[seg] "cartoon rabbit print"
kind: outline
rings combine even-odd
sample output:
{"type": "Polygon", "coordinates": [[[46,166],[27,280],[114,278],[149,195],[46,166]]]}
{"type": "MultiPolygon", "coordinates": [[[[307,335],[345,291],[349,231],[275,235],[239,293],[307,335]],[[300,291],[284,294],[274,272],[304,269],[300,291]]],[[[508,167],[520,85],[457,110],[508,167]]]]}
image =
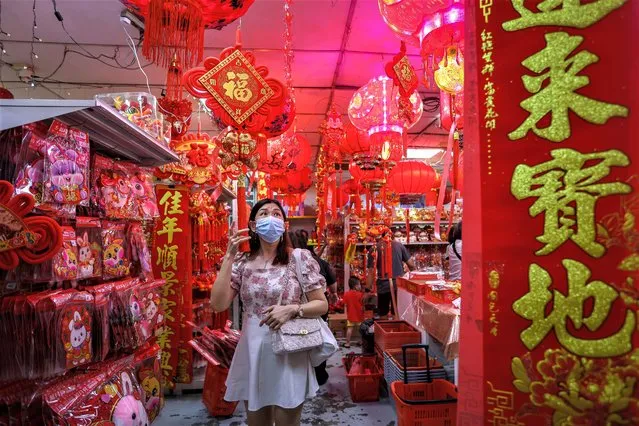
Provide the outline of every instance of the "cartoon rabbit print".
{"type": "Polygon", "coordinates": [[[73,355],[74,353],[73,361],[73,365],[77,365],[84,362],[85,358],[81,356],[83,351],[83,347],[90,337],[90,333],[83,322],[79,312],[75,310],[73,318],[69,323],[70,339],[73,355]]]}
{"type": "Polygon", "coordinates": [[[142,402],[133,395],[133,386],[131,378],[129,374],[125,372],[122,372],[121,377],[122,389],[123,395],[117,403],[114,408],[111,421],[112,420],[114,426],[149,426],[149,421],[145,408],[142,402]]]}
{"type": "Polygon", "coordinates": [[[87,232],[85,232],[83,236],[77,237],[77,241],[79,249],[79,278],[87,278],[93,276],[95,259],[93,257],[93,252],[91,249],[87,232]]]}

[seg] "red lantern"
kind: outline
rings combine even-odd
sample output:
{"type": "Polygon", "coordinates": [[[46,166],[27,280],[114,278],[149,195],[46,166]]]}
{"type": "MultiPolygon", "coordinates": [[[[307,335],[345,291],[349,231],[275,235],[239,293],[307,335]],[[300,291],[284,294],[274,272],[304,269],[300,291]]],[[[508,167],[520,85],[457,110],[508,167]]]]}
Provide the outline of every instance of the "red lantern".
{"type": "Polygon", "coordinates": [[[376,168],[374,169],[363,169],[352,162],[349,166],[349,171],[351,175],[355,180],[359,182],[362,187],[377,190],[384,184],[385,180],[385,170],[376,168]]]}
{"type": "Polygon", "coordinates": [[[289,172],[286,175],[288,183],[286,192],[289,194],[299,194],[304,193],[310,188],[312,184],[311,177],[311,170],[307,167],[305,167],[300,170],[297,170],[289,172]]]}
{"type": "Polygon", "coordinates": [[[202,61],[204,42],[204,28],[221,29],[244,15],[255,0],[232,1],[220,0],[121,0],[123,4],[145,19],[145,28],[143,53],[146,58],[163,67],[168,67],[175,54],[185,66],[191,67],[202,61]]]}
{"type": "Polygon", "coordinates": [[[440,119],[441,127],[446,130],[450,130],[454,118],[456,121],[456,129],[461,130],[463,129],[464,122],[463,117],[463,106],[464,98],[463,91],[456,95],[452,95],[443,91],[440,91],[440,119]],[[451,105],[453,106],[451,111],[451,105]]]}
{"type": "Polygon", "coordinates": [[[299,134],[288,135],[286,134],[276,138],[267,140],[260,151],[259,170],[269,173],[281,173],[293,170],[299,170],[305,167],[310,161],[312,153],[310,144],[306,138],[299,134]]]}
{"type": "Polygon", "coordinates": [[[399,194],[427,194],[433,186],[436,177],[436,173],[432,167],[421,161],[402,161],[397,164],[389,176],[387,184],[389,189],[399,194]]]}
{"type": "Polygon", "coordinates": [[[271,174],[268,181],[269,189],[278,193],[278,194],[282,193],[286,193],[288,186],[288,182],[287,177],[283,174],[271,174]]]}

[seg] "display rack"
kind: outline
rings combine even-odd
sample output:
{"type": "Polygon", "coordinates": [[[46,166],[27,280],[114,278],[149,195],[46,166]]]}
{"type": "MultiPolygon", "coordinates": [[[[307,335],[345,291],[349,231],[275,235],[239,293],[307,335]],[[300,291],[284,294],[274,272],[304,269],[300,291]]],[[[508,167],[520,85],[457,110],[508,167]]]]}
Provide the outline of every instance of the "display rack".
{"type": "Polygon", "coordinates": [[[178,157],[171,149],[157,141],[151,136],[121,115],[112,107],[102,100],[98,99],[90,100],[77,100],[14,99],[10,100],[0,100],[0,130],[4,130],[33,122],[55,118],[68,125],[79,128],[88,132],[90,140],[97,150],[107,153],[113,157],[126,158],[144,166],[158,166],[169,163],[179,161],[178,157]]]}

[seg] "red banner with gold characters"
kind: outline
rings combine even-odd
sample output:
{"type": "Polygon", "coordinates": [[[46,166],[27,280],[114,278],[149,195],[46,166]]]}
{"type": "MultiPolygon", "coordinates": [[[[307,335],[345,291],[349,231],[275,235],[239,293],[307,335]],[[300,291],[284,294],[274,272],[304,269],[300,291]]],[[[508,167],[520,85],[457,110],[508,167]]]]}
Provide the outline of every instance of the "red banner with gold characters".
{"type": "Polygon", "coordinates": [[[465,229],[470,251],[463,279],[476,286],[473,301],[483,307],[477,322],[462,320],[459,425],[639,425],[639,215],[639,83],[639,2],[628,0],[481,0],[467,2],[468,47],[474,51],[466,87],[476,91],[466,112],[474,112],[475,129],[466,135],[467,145],[478,144],[466,171],[479,182],[476,187],[481,192],[465,199],[465,229]],[[477,370],[471,367],[474,361],[464,347],[483,347],[483,365],[477,370]],[[466,415],[476,395],[479,416],[466,415]],[[477,381],[463,376],[469,371],[483,371],[477,381]],[[470,217],[480,210],[480,221],[470,217]]]}
{"type": "Polygon", "coordinates": [[[153,264],[155,276],[161,277],[166,283],[162,290],[161,304],[164,312],[165,324],[158,334],[158,343],[161,349],[161,367],[165,384],[169,388],[173,388],[179,376],[178,369],[183,329],[182,324],[183,313],[188,306],[184,302],[184,294],[188,291],[190,295],[191,288],[188,281],[191,269],[191,234],[189,212],[189,189],[185,187],[168,187],[160,184],[156,189],[160,215],[155,229],[153,253],[153,264]]]}

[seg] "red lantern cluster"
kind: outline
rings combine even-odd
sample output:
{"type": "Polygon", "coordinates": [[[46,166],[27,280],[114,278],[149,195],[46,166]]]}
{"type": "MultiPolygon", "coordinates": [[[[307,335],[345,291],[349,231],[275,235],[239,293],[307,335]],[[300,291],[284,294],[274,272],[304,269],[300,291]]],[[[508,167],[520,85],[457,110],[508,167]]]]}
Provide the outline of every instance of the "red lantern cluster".
{"type": "Polygon", "coordinates": [[[436,179],[437,174],[431,166],[421,161],[402,161],[397,164],[389,176],[387,183],[387,188],[399,194],[426,194],[432,189],[436,179]]]}
{"type": "Polygon", "coordinates": [[[288,172],[292,170],[302,170],[310,161],[312,153],[310,144],[306,138],[300,134],[295,134],[289,135],[285,134],[278,138],[270,139],[261,147],[258,170],[273,174],[288,172]]]}

